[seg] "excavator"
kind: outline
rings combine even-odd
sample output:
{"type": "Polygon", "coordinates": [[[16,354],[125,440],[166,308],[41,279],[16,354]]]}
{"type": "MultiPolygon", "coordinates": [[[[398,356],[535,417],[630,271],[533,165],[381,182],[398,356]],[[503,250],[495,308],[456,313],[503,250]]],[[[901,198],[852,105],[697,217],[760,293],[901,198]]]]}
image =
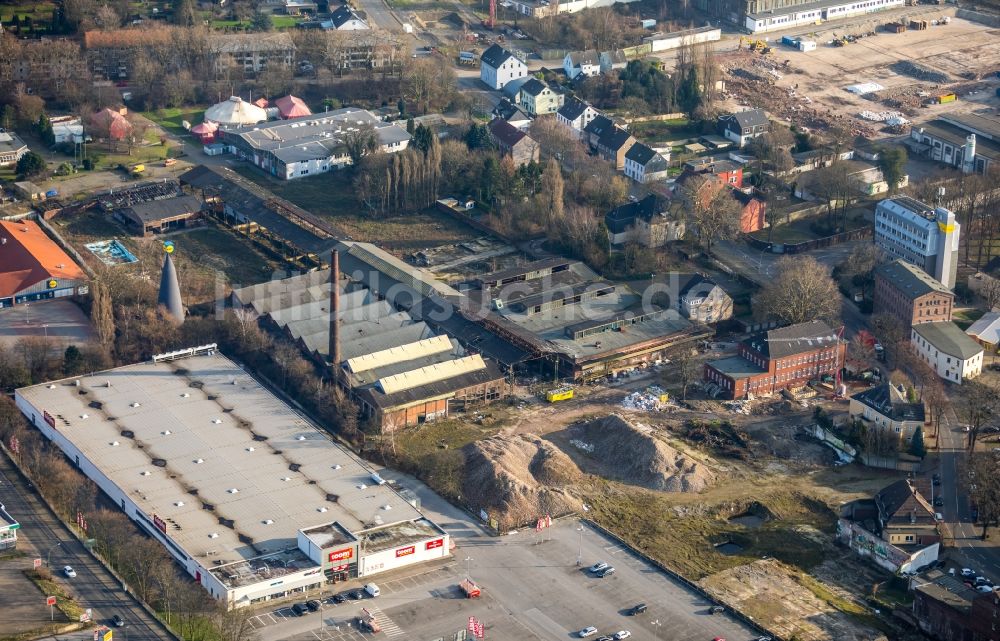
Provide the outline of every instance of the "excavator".
{"type": "Polygon", "coordinates": [[[747,50],[763,54],[767,54],[771,52],[770,46],[763,40],[740,36],[738,49],[742,49],[745,43],[747,50]]]}

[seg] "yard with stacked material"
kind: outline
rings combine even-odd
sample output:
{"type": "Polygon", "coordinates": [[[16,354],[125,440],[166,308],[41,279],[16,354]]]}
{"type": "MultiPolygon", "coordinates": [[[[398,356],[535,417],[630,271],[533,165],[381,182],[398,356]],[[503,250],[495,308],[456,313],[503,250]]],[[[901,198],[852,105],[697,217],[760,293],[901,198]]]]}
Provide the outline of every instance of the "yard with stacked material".
{"type": "Polygon", "coordinates": [[[715,403],[712,414],[703,411],[709,402],[697,404],[698,411],[618,412],[623,397],[651,381],[613,388],[578,388],[574,401],[551,405],[535,399],[518,409],[498,404],[468,422],[456,419],[399,434],[394,443],[403,462],[448,496],[477,511],[484,508],[505,530],[532,524],[537,515],[550,509],[554,515],[575,509],[618,535],[644,553],[705,588],[722,602],[747,613],[782,637],[812,641],[875,640],[883,635],[868,606],[850,594],[866,595],[874,583],[889,578],[866,568],[833,543],[839,506],[845,501],[873,494],[896,476],[855,466],[833,467],[828,450],[803,435],[801,428],[812,424],[811,410],[776,403],[761,405],[757,415],[736,414],[715,403]],[[733,585],[748,576],[769,596],[765,601],[733,585]],[[849,573],[831,574],[831,561],[849,573]]]}

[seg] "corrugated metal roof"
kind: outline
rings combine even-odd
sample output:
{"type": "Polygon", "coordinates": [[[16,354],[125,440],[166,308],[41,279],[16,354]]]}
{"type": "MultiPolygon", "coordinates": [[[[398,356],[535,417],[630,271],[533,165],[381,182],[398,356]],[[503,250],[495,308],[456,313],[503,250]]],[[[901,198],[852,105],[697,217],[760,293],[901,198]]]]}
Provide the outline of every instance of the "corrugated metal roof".
{"type": "Polygon", "coordinates": [[[404,361],[410,360],[451,350],[452,346],[447,336],[441,335],[400,346],[392,347],[347,360],[347,369],[354,373],[365,371],[404,361]]]}
{"type": "Polygon", "coordinates": [[[421,368],[411,371],[383,378],[377,382],[377,386],[382,393],[391,394],[434,382],[441,381],[464,374],[484,369],[486,365],[481,356],[477,354],[471,356],[421,368]]]}

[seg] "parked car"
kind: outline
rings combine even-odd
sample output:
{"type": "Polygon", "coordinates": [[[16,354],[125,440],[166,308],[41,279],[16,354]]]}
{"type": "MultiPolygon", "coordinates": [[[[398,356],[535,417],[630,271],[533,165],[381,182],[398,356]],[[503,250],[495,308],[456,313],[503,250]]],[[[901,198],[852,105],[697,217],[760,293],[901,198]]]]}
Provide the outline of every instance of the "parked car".
{"type": "Polygon", "coordinates": [[[364,594],[365,593],[360,590],[355,590],[349,593],[350,598],[356,600],[360,600],[364,598],[364,594]]]}
{"type": "Polygon", "coordinates": [[[592,573],[596,573],[601,571],[609,567],[608,563],[604,562],[598,562],[591,566],[588,571],[592,573]]]}
{"type": "Polygon", "coordinates": [[[78,575],[71,566],[68,565],[63,568],[63,573],[66,577],[70,578],[74,578],[78,575]]]}
{"type": "Polygon", "coordinates": [[[601,636],[594,640],[596,641],[614,641],[612,637],[607,635],[603,635],[601,636]]]}
{"type": "Polygon", "coordinates": [[[613,638],[617,641],[620,641],[632,637],[631,632],[627,630],[622,630],[615,633],[613,638]]]}
{"type": "Polygon", "coordinates": [[[938,512],[935,512],[934,517],[936,521],[943,521],[943,517],[942,513],[938,512]]]}
{"type": "Polygon", "coordinates": [[[608,566],[595,575],[599,578],[604,578],[611,575],[615,572],[615,568],[612,566],[608,566]]]}
{"type": "Polygon", "coordinates": [[[580,638],[585,638],[593,635],[597,633],[597,628],[592,626],[587,627],[582,629],[577,633],[580,638]]]}
{"type": "Polygon", "coordinates": [[[298,616],[303,616],[309,612],[308,604],[300,602],[301,603],[296,603],[291,606],[291,609],[294,614],[298,616]]]}
{"type": "Polygon", "coordinates": [[[976,574],[975,570],[968,568],[963,568],[961,571],[961,576],[966,577],[972,577],[976,575],[976,574]]]}
{"type": "Polygon", "coordinates": [[[990,593],[994,591],[994,587],[987,585],[980,585],[975,588],[978,592],[983,593],[990,593]]]}
{"type": "Polygon", "coordinates": [[[641,603],[636,605],[629,609],[627,613],[629,616],[633,616],[644,613],[648,610],[646,603],[641,603]]]}
{"type": "Polygon", "coordinates": [[[369,583],[364,586],[364,590],[373,598],[380,596],[380,590],[378,586],[373,583],[369,583]]]}
{"type": "Polygon", "coordinates": [[[306,605],[310,611],[314,612],[320,610],[322,605],[320,601],[314,599],[306,602],[306,605]]]}
{"type": "Polygon", "coordinates": [[[935,507],[941,507],[944,505],[944,501],[942,497],[940,496],[936,496],[933,503],[935,507]]]}
{"type": "Polygon", "coordinates": [[[112,624],[116,627],[122,627],[125,625],[125,621],[123,617],[119,614],[115,614],[111,620],[112,624]]]}
{"type": "Polygon", "coordinates": [[[713,605],[715,606],[711,606],[710,611],[711,614],[718,614],[726,612],[724,606],[718,605],[713,605]]]}

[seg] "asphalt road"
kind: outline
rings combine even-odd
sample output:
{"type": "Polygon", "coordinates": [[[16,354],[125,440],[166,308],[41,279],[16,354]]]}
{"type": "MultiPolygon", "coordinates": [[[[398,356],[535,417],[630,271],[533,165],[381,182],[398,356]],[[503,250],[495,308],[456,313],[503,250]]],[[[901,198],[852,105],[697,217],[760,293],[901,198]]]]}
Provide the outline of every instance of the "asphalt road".
{"type": "Polygon", "coordinates": [[[41,555],[48,555],[53,576],[65,583],[68,590],[84,608],[92,608],[95,621],[104,625],[115,614],[121,615],[127,622],[125,628],[115,628],[115,637],[130,641],[173,641],[174,639],[158,621],[144,610],[132,596],[122,590],[122,586],[112,574],[91,555],[60,520],[40,499],[5,454],[0,453],[0,500],[21,524],[21,533],[32,542],[41,555]],[[69,579],[62,576],[61,567],[71,565],[77,573],[77,578],[69,579]]]}
{"type": "Polygon", "coordinates": [[[967,493],[968,481],[965,463],[967,456],[967,437],[953,406],[942,420],[940,441],[941,447],[938,455],[941,484],[937,489],[944,500],[944,506],[937,509],[942,513],[946,526],[953,536],[955,551],[963,566],[972,568],[995,581],[1000,581],[1000,549],[996,540],[980,540],[982,529],[973,523],[967,493]]]}
{"type": "Polygon", "coordinates": [[[402,28],[401,21],[397,18],[395,14],[388,6],[385,0],[359,0],[358,5],[365,12],[368,21],[371,26],[375,26],[388,31],[401,32],[402,28]]]}

